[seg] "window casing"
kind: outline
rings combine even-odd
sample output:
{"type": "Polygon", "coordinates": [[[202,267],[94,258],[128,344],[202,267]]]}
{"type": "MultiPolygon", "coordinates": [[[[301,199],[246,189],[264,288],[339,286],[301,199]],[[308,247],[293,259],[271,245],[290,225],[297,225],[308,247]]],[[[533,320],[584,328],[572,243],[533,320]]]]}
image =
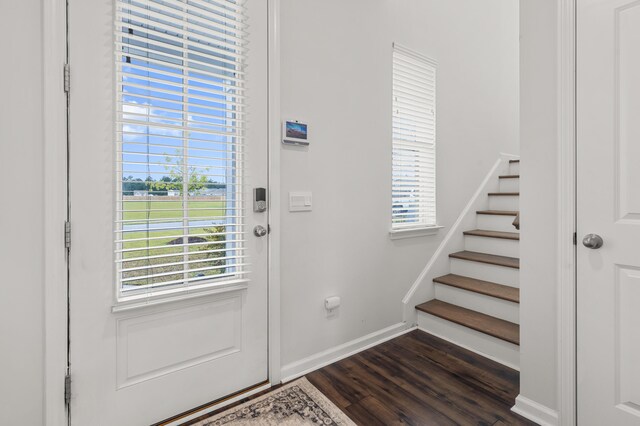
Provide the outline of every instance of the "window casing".
{"type": "Polygon", "coordinates": [[[393,49],[392,158],[392,216],[391,232],[437,227],[436,206],[436,65],[435,61],[395,43],[393,49]]]}
{"type": "Polygon", "coordinates": [[[116,159],[115,254],[118,298],[187,290],[243,278],[246,273],[242,198],[244,98],[244,47],[247,37],[243,5],[237,0],[117,0],[115,18],[116,122],[116,159]]]}

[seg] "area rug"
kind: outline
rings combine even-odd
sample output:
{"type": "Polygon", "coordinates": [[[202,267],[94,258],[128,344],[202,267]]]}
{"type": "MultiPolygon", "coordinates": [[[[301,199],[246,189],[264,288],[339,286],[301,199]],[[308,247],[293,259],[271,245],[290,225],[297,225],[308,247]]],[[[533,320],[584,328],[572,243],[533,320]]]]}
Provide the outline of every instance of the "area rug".
{"type": "Polygon", "coordinates": [[[312,425],[343,426],[356,426],[350,419],[304,377],[247,402],[201,421],[192,426],[269,426],[273,425],[294,426],[312,425]]]}

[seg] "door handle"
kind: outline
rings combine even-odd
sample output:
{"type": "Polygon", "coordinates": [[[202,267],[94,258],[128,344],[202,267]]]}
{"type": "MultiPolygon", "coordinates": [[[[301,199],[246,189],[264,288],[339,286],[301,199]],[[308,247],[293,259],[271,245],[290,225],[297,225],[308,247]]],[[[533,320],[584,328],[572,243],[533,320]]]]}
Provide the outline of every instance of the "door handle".
{"type": "Polygon", "coordinates": [[[602,237],[596,234],[588,234],[583,238],[582,242],[584,246],[590,249],[598,249],[603,246],[603,241],[602,237]]]}
{"type": "Polygon", "coordinates": [[[266,228],[260,225],[256,225],[253,230],[254,235],[257,237],[264,237],[268,232],[266,228]]]}

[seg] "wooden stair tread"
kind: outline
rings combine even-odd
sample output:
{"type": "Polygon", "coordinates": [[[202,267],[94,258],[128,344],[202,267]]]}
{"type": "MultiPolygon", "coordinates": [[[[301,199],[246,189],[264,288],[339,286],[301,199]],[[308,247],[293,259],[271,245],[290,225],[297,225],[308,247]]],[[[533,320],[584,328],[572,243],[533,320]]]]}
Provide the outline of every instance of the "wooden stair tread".
{"type": "Polygon", "coordinates": [[[518,211],[495,210],[482,210],[476,212],[477,214],[488,215],[496,215],[513,216],[518,216],[518,211]]]}
{"type": "Polygon", "coordinates": [[[491,282],[454,274],[447,274],[433,279],[434,282],[458,288],[472,292],[489,296],[516,303],[519,303],[519,289],[514,287],[507,286],[491,282]]]}
{"type": "Polygon", "coordinates": [[[519,259],[517,258],[496,255],[478,252],[468,251],[467,250],[449,254],[449,257],[465,260],[484,263],[513,268],[519,269],[519,259]]]}
{"type": "Polygon", "coordinates": [[[518,160],[509,160],[509,163],[518,163],[520,162],[519,158],[518,160]]]}
{"type": "Polygon", "coordinates": [[[518,174],[514,175],[503,175],[499,176],[499,179],[511,179],[520,178],[520,175],[518,174]]]}
{"type": "Polygon", "coordinates": [[[490,196],[518,196],[521,194],[518,192],[491,192],[487,194],[490,196]]]}
{"type": "Polygon", "coordinates": [[[477,230],[464,231],[463,234],[466,235],[483,237],[504,239],[515,240],[520,240],[520,234],[516,232],[510,232],[496,231],[476,229],[477,230]]]}
{"type": "Polygon", "coordinates": [[[418,310],[464,326],[519,346],[519,325],[484,314],[434,299],[416,306],[418,310]]]}

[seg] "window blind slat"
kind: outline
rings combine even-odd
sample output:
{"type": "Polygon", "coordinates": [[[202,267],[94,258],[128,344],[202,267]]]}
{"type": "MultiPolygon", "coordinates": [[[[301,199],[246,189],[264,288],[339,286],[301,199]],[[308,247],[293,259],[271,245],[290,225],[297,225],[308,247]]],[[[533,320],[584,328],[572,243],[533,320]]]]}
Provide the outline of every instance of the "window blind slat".
{"type": "Polygon", "coordinates": [[[244,6],[233,0],[117,0],[114,28],[115,42],[116,93],[115,170],[117,191],[114,226],[114,238],[119,295],[135,294],[169,286],[176,289],[242,279],[248,272],[244,219],[246,210],[242,204],[243,182],[247,175],[244,169],[243,136],[247,98],[244,90],[247,31],[244,6]]]}
{"type": "Polygon", "coordinates": [[[392,229],[404,229],[413,227],[436,226],[436,176],[435,172],[436,126],[436,70],[435,63],[419,54],[394,44],[393,61],[392,168],[392,229]]]}

